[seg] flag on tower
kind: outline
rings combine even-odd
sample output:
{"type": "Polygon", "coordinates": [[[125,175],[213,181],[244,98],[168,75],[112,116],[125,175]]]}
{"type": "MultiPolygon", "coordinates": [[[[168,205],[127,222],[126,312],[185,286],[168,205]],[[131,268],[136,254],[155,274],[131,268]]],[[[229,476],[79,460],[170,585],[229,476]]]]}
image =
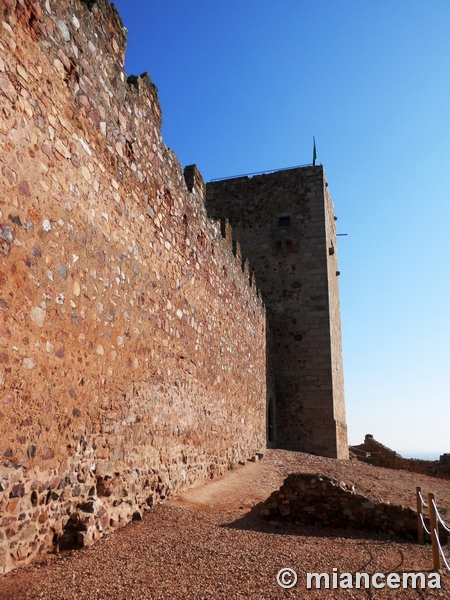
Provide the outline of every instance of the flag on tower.
{"type": "Polygon", "coordinates": [[[313,135],[313,166],[315,166],[315,164],[317,157],[316,145],[315,141],[315,137],[313,135]]]}

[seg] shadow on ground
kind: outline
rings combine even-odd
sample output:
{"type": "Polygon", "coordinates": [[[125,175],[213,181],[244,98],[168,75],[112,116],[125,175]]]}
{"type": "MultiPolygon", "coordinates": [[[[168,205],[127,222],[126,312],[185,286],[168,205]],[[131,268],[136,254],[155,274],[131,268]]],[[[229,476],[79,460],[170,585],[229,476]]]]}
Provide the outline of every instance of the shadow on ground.
{"type": "Polygon", "coordinates": [[[309,537],[373,540],[401,543],[402,544],[415,543],[415,540],[408,541],[401,537],[378,533],[367,530],[357,529],[343,529],[324,526],[319,524],[309,525],[290,523],[264,519],[258,514],[263,503],[260,502],[244,515],[230,523],[220,525],[220,527],[234,529],[252,531],[268,534],[309,537]]]}

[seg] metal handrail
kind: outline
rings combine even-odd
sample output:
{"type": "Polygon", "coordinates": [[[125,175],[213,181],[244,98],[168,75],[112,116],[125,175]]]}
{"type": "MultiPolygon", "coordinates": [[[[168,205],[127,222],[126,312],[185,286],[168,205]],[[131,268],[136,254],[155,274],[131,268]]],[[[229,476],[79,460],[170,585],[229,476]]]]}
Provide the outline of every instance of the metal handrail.
{"type": "Polygon", "coordinates": [[[292,169],[303,168],[313,166],[317,166],[310,163],[307,164],[295,166],[269,170],[244,174],[225,177],[211,179],[210,182],[214,182],[227,180],[236,178],[247,177],[251,177],[255,175],[267,174],[274,173],[280,171],[290,170],[292,169]]]}

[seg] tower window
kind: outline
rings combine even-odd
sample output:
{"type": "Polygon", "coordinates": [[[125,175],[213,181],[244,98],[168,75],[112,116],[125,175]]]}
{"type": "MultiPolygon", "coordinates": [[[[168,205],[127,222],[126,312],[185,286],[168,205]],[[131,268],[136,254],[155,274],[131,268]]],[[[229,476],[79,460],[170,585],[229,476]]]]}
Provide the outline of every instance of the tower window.
{"type": "Polygon", "coordinates": [[[279,226],[282,227],[289,227],[291,223],[290,222],[290,216],[284,216],[279,218],[279,226]]]}

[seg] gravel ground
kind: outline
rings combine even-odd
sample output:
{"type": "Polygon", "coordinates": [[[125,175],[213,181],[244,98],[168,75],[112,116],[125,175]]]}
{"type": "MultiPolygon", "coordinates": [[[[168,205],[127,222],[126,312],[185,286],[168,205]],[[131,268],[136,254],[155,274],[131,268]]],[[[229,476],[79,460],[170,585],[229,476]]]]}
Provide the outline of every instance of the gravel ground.
{"type": "Polygon", "coordinates": [[[170,503],[156,506],[141,522],[133,523],[112,535],[102,538],[93,548],[57,555],[47,555],[41,562],[10,573],[0,579],[0,599],[6,600],[43,598],[47,600],[89,600],[230,599],[253,598],[259,600],[287,598],[315,599],[332,598],[395,598],[407,599],[450,598],[450,577],[442,572],[441,590],[423,589],[306,589],[306,572],[315,572],[359,572],[376,573],[431,572],[431,547],[389,540],[385,537],[332,529],[271,524],[261,520],[247,505],[265,499],[274,489],[273,485],[292,470],[323,473],[356,485],[358,491],[371,488],[373,496],[414,506],[414,485],[437,492],[438,497],[450,499],[450,483],[412,474],[381,469],[358,463],[342,462],[296,453],[269,451],[262,462],[240,469],[217,481],[188,492],[170,503]],[[293,589],[283,589],[275,582],[278,571],[286,566],[298,572],[298,583],[293,589]]]}

